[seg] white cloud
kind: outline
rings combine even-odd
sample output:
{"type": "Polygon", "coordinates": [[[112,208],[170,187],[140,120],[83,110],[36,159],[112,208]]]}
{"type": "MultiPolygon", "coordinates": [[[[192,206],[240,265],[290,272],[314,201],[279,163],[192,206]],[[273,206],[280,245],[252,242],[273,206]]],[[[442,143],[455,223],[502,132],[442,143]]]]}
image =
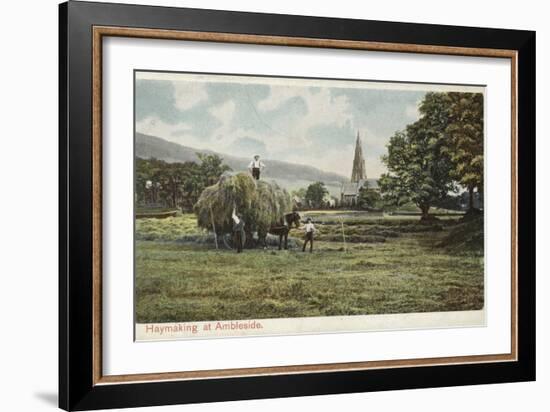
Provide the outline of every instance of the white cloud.
{"type": "Polygon", "coordinates": [[[314,91],[310,88],[302,88],[282,86],[271,86],[269,96],[258,103],[258,109],[263,112],[266,112],[281,108],[287,103],[289,99],[298,97],[304,100],[308,111],[306,115],[302,118],[304,123],[315,124],[329,124],[334,123],[340,126],[352,118],[349,102],[346,96],[333,97],[329,88],[323,88],[314,91]]]}
{"type": "Polygon", "coordinates": [[[305,97],[308,108],[308,113],[303,119],[305,127],[310,127],[316,125],[325,125],[332,124],[340,127],[349,121],[354,121],[347,96],[332,97],[330,90],[325,88],[315,93],[308,91],[305,97]]]}
{"type": "Polygon", "coordinates": [[[177,82],[172,82],[174,89],[174,96],[176,108],[182,111],[190,109],[208,98],[208,94],[204,87],[204,83],[194,82],[179,81],[177,82]]]}
{"type": "Polygon", "coordinates": [[[288,147],[289,143],[297,147],[306,147],[312,143],[306,138],[311,128],[319,126],[332,126],[341,127],[348,122],[354,127],[350,104],[346,96],[333,97],[329,88],[321,88],[314,91],[310,88],[279,86],[271,85],[269,96],[259,102],[257,106],[259,116],[278,109],[284,109],[290,100],[297,97],[303,99],[307,109],[306,114],[298,115],[289,111],[287,119],[283,118],[275,125],[265,124],[277,137],[269,140],[265,142],[274,149],[288,147]]]}
{"type": "Polygon", "coordinates": [[[414,103],[416,104],[411,104],[406,106],[405,109],[405,116],[415,121],[420,118],[419,107],[419,102],[414,103]]]}
{"type": "Polygon", "coordinates": [[[258,109],[261,111],[269,111],[274,110],[278,108],[284,103],[288,101],[288,100],[297,96],[297,91],[300,90],[295,87],[281,86],[270,86],[270,94],[265,99],[261,100],[258,104],[258,109]]]}
{"type": "Polygon", "coordinates": [[[211,114],[223,123],[226,124],[230,122],[233,118],[236,106],[232,100],[229,100],[217,106],[215,106],[209,109],[210,114],[211,114]]]}

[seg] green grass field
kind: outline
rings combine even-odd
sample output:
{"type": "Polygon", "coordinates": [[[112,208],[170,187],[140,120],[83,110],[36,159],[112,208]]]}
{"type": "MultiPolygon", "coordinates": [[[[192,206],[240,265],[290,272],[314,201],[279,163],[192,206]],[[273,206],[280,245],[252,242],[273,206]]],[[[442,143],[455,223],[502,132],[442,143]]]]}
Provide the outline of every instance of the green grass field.
{"type": "MultiPolygon", "coordinates": [[[[304,253],[297,248],[288,251],[249,249],[240,254],[224,249],[216,250],[212,242],[193,241],[208,235],[197,228],[193,214],[164,219],[138,219],[136,225],[136,301],[137,321],[141,323],[275,318],[445,311],[481,309],[484,305],[483,242],[479,243],[480,224],[473,227],[459,223],[456,218],[442,219],[430,225],[421,225],[416,217],[372,217],[362,212],[310,212],[318,229],[313,254],[304,253]],[[346,241],[342,235],[342,225],[346,241]]],[[[301,231],[292,230],[291,235],[301,238],[301,231]]]]}

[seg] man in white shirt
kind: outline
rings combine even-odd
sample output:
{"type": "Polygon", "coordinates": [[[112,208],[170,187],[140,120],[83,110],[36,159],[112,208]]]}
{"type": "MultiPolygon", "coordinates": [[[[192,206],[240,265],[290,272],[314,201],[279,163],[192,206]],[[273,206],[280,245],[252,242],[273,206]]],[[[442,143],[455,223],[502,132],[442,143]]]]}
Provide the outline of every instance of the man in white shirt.
{"type": "Polygon", "coordinates": [[[241,216],[237,215],[234,207],[232,214],[232,218],[234,223],[233,226],[233,238],[235,246],[237,253],[241,253],[243,248],[243,242],[244,222],[241,216]]]}
{"type": "Polygon", "coordinates": [[[312,253],[313,245],[313,236],[316,230],[311,218],[309,216],[306,221],[306,223],[304,227],[305,233],[305,241],[303,245],[303,252],[305,252],[306,246],[309,241],[310,245],[310,253],[312,253]]]}
{"type": "Polygon", "coordinates": [[[260,172],[265,168],[265,164],[264,163],[260,161],[260,157],[259,155],[255,155],[253,159],[250,163],[248,168],[252,175],[254,179],[259,180],[260,176],[260,172]]]}

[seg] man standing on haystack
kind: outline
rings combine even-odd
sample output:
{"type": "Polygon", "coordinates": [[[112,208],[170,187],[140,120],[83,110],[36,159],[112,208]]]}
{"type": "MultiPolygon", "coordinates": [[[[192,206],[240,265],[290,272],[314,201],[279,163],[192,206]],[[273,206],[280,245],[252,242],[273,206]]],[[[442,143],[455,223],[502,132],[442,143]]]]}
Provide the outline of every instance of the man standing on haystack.
{"type": "Polygon", "coordinates": [[[252,176],[255,180],[259,180],[261,171],[265,168],[265,164],[260,160],[260,155],[256,154],[253,159],[250,163],[248,168],[252,175],[252,176]]]}
{"type": "Polygon", "coordinates": [[[236,211],[234,207],[232,214],[232,218],[234,223],[233,226],[233,239],[237,253],[241,253],[243,248],[244,226],[244,221],[240,215],[236,214],[236,211]]]}

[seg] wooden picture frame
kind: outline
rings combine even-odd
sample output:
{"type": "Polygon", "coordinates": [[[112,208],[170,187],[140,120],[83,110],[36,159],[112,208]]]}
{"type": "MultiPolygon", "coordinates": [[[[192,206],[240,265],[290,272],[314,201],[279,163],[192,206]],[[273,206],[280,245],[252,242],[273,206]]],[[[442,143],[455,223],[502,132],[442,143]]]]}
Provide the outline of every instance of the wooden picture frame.
{"type": "Polygon", "coordinates": [[[60,179],[59,318],[59,407],[68,410],[77,410],[297,396],[535,380],[535,201],[535,32],[523,31],[279,15],[82,2],[60,4],[59,46],[60,127],[59,160],[60,179]],[[306,365],[104,376],[102,372],[102,181],[108,177],[102,175],[102,41],[106,36],[325,48],[504,58],[512,61],[512,88],[510,119],[512,134],[512,215],[511,332],[511,353],[502,354],[306,365]]]}

